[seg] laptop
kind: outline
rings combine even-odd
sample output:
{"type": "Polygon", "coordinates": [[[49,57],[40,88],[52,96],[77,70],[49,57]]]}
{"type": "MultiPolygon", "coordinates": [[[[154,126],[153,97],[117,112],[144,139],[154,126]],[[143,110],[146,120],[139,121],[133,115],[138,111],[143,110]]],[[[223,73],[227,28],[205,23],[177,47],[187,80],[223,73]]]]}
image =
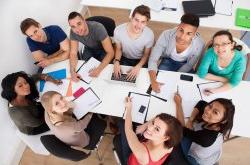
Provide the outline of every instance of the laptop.
{"type": "Polygon", "coordinates": [[[136,86],[136,79],[128,80],[127,79],[127,74],[121,74],[121,75],[117,80],[115,77],[113,72],[109,81],[113,83],[115,83],[127,85],[136,86]]]}
{"type": "Polygon", "coordinates": [[[197,1],[184,1],[182,2],[184,13],[189,13],[197,15],[198,17],[202,17],[213,16],[215,13],[215,11],[212,3],[211,0],[199,0],[197,1]]]}
{"type": "Polygon", "coordinates": [[[250,10],[247,9],[237,8],[236,13],[236,20],[235,24],[238,26],[247,27],[245,28],[250,28],[250,10]]]}

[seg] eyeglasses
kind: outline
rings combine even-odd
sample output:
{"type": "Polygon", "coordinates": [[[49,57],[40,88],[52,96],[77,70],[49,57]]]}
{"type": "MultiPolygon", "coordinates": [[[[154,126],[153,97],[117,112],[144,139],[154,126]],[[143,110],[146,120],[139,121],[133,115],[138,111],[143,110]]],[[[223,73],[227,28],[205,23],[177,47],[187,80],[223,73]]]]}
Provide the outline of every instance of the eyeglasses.
{"type": "Polygon", "coordinates": [[[214,48],[225,47],[233,42],[229,42],[227,43],[217,44],[213,44],[213,46],[214,48]]]}

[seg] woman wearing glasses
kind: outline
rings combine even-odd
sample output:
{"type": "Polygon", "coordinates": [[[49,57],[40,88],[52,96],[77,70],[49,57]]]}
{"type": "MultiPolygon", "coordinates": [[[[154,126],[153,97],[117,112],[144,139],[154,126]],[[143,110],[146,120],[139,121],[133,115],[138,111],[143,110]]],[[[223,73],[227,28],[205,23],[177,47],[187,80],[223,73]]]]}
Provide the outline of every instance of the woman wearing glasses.
{"type": "Polygon", "coordinates": [[[242,46],[236,44],[230,32],[221,30],[215,33],[212,40],[212,47],[208,49],[205,55],[202,60],[197,72],[198,76],[205,79],[214,81],[218,81],[223,83],[223,85],[217,88],[209,89],[204,89],[204,94],[209,95],[215,93],[222,92],[230,89],[238,85],[242,79],[246,66],[246,60],[244,56],[241,52],[242,46]]]}

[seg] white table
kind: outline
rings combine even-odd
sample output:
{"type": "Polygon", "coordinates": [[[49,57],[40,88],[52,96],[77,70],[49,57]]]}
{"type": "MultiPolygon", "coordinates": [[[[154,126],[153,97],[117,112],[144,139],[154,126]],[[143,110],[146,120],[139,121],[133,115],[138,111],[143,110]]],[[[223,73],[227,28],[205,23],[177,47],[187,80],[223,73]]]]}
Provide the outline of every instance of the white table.
{"type": "MultiPolygon", "coordinates": [[[[225,29],[240,30],[249,31],[250,29],[248,28],[241,27],[235,26],[235,19],[236,9],[239,8],[243,8],[250,9],[250,1],[248,0],[234,0],[234,2],[232,12],[232,16],[228,16],[217,14],[213,16],[204,18],[200,18],[200,25],[206,27],[218,28],[225,29]]],[[[134,7],[139,5],[143,3],[143,0],[81,0],[81,5],[87,6],[102,7],[116,8],[125,9],[133,9],[134,7]]],[[[177,11],[165,11],[163,10],[159,12],[156,12],[151,10],[151,20],[156,21],[162,22],[179,24],[181,16],[184,14],[182,5],[182,1],[188,1],[186,0],[177,0],[178,6],[177,11]]]]}
{"type": "MultiPolygon", "coordinates": [[[[113,65],[110,64],[102,71],[98,78],[96,78],[89,84],[101,99],[102,103],[94,109],[93,108],[92,112],[97,113],[120,117],[124,114],[124,100],[128,93],[129,92],[137,92],[145,94],[150,84],[148,72],[145,68],[141,69],[136,83],[136,87],[125,85],[111,83],[107,80],[109,80],[113,71],[113,65]]],[[[250,128],[249,130],[250,122],[249,118],[250,116],[249,104],[250,98],[250,82],[242,81],[238,86],[233,89],[228,91],[228,95],[232,98],[234,105],[235,103],[236,110],[234,120],[234,126],[232,132],[233,135],[243,136],[246,137],[250,137],[250,128]]],[[[152,118],[156,115],[163,112],[175,116],[175,104],[173,99],[170,99],[166,102],[160,100],[154,97],[151,97],[150,104],[147,116],[147,120],[152,118]]],[[[169,79],[176,79],[177,84],[180,86],[186,83],[190,83],[197,84],[205,82],[209,82],[208,81],[201,79],[196,75],[193,75],[193,82],[186,82],[179,79],[181,73],[177,72],[163,71],[169,79]]],[[[44,69],[43,73],[49,72],[65,68],[69,71],[69,64],[68,60],[67,60],[52,65],[44,69]]],[[[130,67],[124,66],[123,69],[127,69],[130,67]]],[[[84,62],[80,61],[78,65],[84,62]]],[[[66,76],[69,77],[69,75],[66,76]]]]}

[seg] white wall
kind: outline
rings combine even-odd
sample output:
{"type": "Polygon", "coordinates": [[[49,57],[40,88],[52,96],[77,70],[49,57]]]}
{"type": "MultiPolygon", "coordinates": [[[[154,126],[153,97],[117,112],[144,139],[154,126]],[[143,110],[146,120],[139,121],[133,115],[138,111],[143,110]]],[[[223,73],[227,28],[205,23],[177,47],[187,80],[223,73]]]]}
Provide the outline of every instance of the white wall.
{"type": "MultiPolygon", "coordinates": [[[[31,17],[35,19],[39,22],[44,26],[52,24],[56,24],[60,26],[65,30],[68,30],[67,17],[70,12],[74,10],[79,10],[80,6],[80,0],[0,0],[0,16],[1,20],[0,33],[0,51],[1,49],[0,58],[0,81],[8,74],[14,72],[22,70],[30,74],[35,72],[37,68],[33,65],[33,61],[25,41],[25,37],[21,32],[19,26],[21,21],[27,17],[31,17]]],[[[0,164],[3,165],[15,164],[13,161],[16,153],[20,147],[21,143],[15,134],[15,127],[11,121],[7,112],[7,102],[1,98],[0,99],[0,144],[0,164]]]]}

